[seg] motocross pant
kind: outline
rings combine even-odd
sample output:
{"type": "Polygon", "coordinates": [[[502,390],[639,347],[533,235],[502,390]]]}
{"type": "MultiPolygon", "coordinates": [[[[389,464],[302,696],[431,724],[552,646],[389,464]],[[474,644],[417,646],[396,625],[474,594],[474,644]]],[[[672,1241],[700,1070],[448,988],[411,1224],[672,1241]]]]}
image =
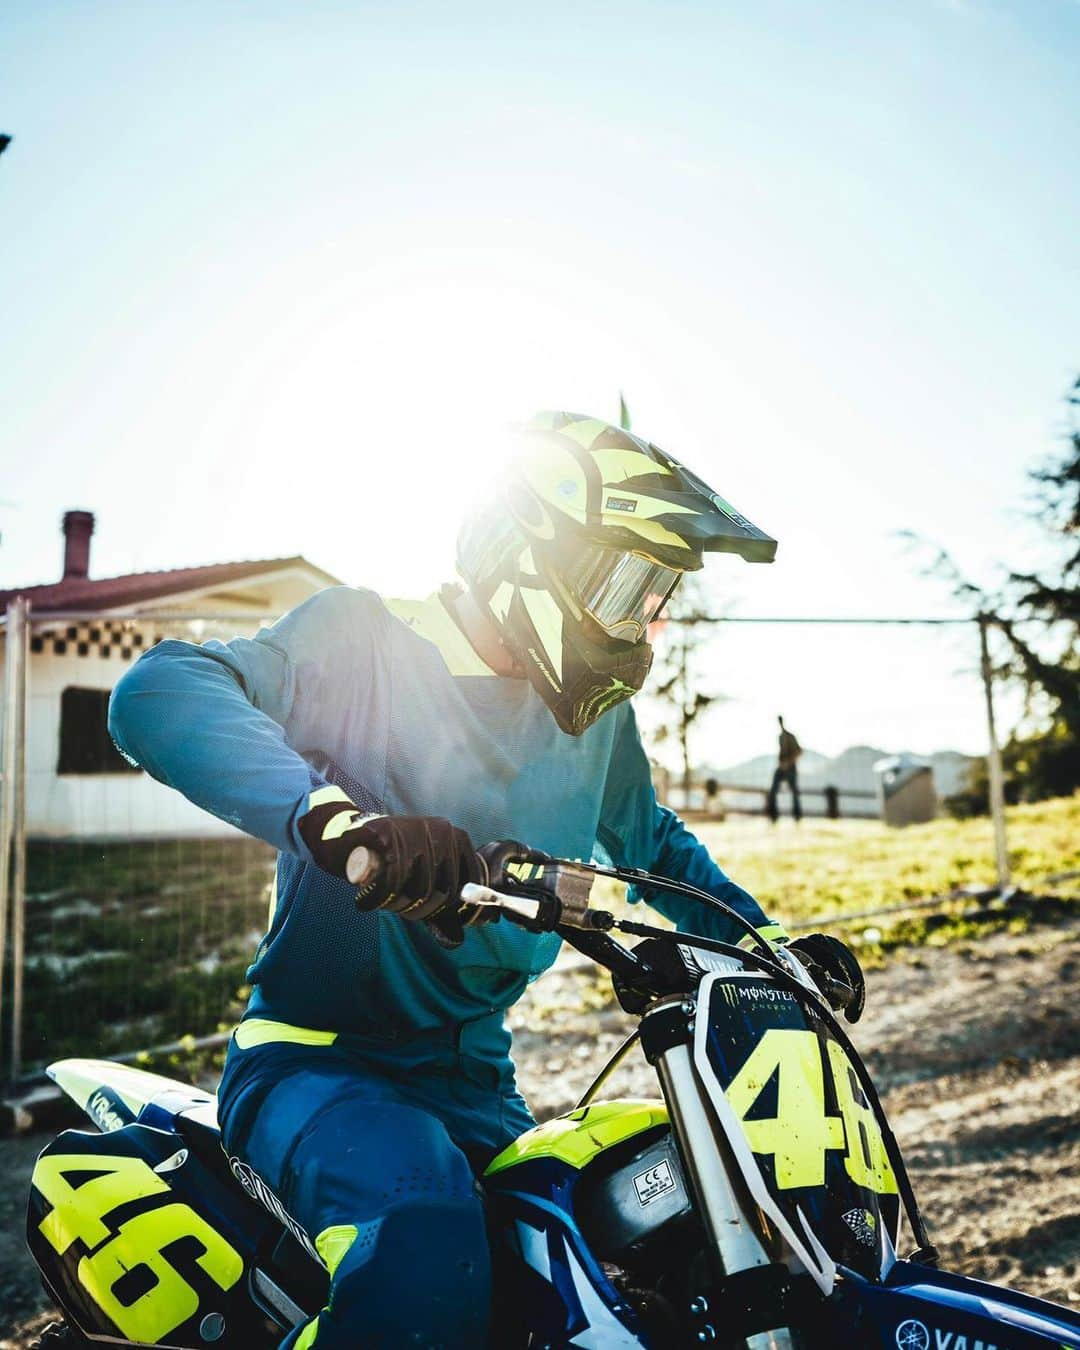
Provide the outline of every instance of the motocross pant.
{"type": "Polygon", "coordinates": [[[328,1306],[282,1341],[282,1350],[356,1350],[357,1346],[377,1350],[476,1350],[486,1344],[491,1306],[491,1262],[477,1175],[489,1159],[534,1122],[514,1085],[512,1064],[497,1066],[456,1055],[451,1045],[421,1047],[382,1055],[347,1044],[348,1038],[265,1022],[254,1039],[244,1022],[229,1051],[218,1101],[223,1140],[228,1155],[247,1164],[273,1192],[288,1215],[303,1228],[331,1274],[328,1306]],[[295,1036],[329,1038],[330,1043],[300,1044],[295,1036]]]}

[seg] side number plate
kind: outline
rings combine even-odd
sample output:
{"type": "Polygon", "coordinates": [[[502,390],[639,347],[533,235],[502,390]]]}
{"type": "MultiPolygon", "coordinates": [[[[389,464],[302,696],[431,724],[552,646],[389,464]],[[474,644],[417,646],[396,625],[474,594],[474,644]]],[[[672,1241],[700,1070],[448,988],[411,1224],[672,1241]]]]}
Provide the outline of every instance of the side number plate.
{"type": "Polygon", "coordinates": [[[126,1339],[151,1345],[165,1337],[199,1311],[199,1296],[163,1254],[166,1246],[182,1238],[195,1238],[203,1250],[195,1262],[223,1291],[232,1288],[243,1272],[241,1255],[194,1210],[172,1199],[169,1185],[141,1158],[99,1154],[44,1154],[38,1161],[31,1182],[52,1208],[38,1226],[43,1237],[60,1256],[78,1241],[86,1250],[77,1263],[78,1280],[87,1293],[126,1339]],[[155,1196],[157,1203],[115,1225],[108,1217],[120,1207],[155,1196]]]}

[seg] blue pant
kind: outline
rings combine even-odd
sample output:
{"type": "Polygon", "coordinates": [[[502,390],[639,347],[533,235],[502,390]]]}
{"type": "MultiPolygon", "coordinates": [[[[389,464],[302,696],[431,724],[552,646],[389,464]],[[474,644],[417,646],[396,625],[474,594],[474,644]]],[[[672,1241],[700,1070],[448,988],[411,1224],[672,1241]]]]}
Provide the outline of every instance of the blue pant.
{"type": "Polygon", "coordinates": [[[230,1157],[239,1157],[260,1176],[313,1242],[332,1275],[328,1307],[281,1343],[290,1350],[400,1349],[477,1350],[486,1344],[491,1302],[490,1258],[476,1170],[533,1122],[515,1087],[509,1062],[501,1069],[446,1053],[380,1056],[343,1045],[344,1038],[329,1045],[269,1040],[243,1049],[232,1042],[219,1096],[223,1141],[230,1157]]]}

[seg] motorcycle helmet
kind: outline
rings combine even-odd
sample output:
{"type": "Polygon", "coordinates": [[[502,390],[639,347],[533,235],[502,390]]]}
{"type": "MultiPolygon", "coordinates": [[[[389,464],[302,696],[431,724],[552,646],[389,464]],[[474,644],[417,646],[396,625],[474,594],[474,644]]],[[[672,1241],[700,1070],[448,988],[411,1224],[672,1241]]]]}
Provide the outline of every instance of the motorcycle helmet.
{"type": "Polygon", "coordinates": [[[518,446],[490,501],[469,515],[458,536],[457,563],[462,578],[565,732],[578,736],[606,710],[641,689],[652,661],[646,626],[658,617],[684,572],[701,569],[706,551],[736,552],[748,562],[772,562],[777,544],[674,458],[637,435],[599,419],[566,412],[542,412],[521,429],[518,446]]]}

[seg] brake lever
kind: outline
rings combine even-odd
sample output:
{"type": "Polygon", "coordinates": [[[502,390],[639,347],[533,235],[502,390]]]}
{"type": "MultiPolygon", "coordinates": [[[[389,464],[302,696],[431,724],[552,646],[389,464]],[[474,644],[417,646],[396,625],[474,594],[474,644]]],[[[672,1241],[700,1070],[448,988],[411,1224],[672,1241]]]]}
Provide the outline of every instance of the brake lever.
{"type": "Polygon", "coordinates": [[[846,1011],[855,998],[856,991],[848,982],[823,972],[823,977],[827,986],[825,993],[827,1001],[833,1009],[846,1011]]]}

